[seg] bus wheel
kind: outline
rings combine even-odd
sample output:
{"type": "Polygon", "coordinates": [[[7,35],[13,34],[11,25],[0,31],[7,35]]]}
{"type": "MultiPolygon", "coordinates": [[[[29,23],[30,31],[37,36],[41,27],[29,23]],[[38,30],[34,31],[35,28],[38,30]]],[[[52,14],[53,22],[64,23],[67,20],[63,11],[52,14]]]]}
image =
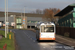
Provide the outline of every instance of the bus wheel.
{"type": "Polygon", "coordinates": [[[37,37],[37,41],[39,42],[40,41],[37,37]]]}
{"type": "Polygon", "coordinates": [[[37,39],[38,42],[41,40],[37,39]]]}
{"type": "Polygon", "coordinates": [[[52,40],[52,42],[55,42],[55,40],[52,40]]]}

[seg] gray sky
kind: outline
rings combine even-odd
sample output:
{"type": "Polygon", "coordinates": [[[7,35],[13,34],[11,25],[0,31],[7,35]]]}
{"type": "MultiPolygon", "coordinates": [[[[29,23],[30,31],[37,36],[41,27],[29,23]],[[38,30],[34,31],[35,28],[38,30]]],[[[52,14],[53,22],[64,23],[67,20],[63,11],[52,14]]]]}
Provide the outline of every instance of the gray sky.
{"type": "MultiPolygon", "coordinates": [[[[75,3],[75,0],[8,0],[8,7],[10,12],[24,12],[24,8],[25,6],[25,11],[26,13],[34,11],[37,9],[41,9],[42,10],[46,8],[58,8],[62,10],[64,8],[70,4],[71,4],[75,3]]],[[[0,11],[5,11],[5,0],[0,0],[0,11]]]]}

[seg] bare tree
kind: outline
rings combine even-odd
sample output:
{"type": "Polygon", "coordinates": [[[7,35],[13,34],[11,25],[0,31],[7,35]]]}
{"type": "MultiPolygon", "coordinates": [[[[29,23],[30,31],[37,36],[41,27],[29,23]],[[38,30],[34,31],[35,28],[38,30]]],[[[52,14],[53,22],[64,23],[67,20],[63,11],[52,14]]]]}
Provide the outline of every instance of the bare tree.
{"type": "Polygon", "coordinates": [[[43,14],[44,14],[42,18],[43,20],[44,21],[55,22],[57,18],[58,17],[54,17],[55,14],[61,11],[59,10],[61,9],[52,8],[48,8],[50,9],[45,9],[43,10],[43,14]]]}
{"type": "Polygon", "coordinates": [[[36,9],[36,14],[42,14],[42,10],[38,9],[36,9]]]}

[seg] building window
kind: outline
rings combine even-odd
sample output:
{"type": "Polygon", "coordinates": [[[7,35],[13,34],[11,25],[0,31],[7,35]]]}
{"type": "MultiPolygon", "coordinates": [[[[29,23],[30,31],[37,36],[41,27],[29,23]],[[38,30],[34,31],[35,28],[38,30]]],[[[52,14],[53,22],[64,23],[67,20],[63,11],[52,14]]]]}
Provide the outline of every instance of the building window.
{"type": "Polygon", "coordinates": [[[67,22],[68,24],[68,19],[67,22]]]}
{"type": "Polygon", "coordinates": [[[73,8],[74,13],[75,12],[75,8],[73,8]]]}
{"type": "Polygon", "coordinates": [[[29,23],[37,23],[39,21],[26,21],[29,23]]]}
{"type": "Polygon", "coordinates": [[[73,17],[73,21],[75,24],[75,17],[73,17]]]}
{"type": "Polygon", "coordinates": [[[66,20],[65,22],[65,27],[66,25],[66,20]]]}
{"type": "Polygon", "coordinates": [[[26,21],[29,23],[31,23],[31,21],[26,21]]]}
{"type": "Polygon", "coordinates": [[[62,25],[63,27],[63,23],[62,21],[62,25]]]}
{"type": "Polygon", "coordinates": [[[70,20],[70,25],[71,23],[71,18],[70,20]]]}
{"type": "Polygon", "coordinates": [[[35,21],[31,21],[31,23],[35,23],[35,21]]]}
{"type": "Polygon", "coordinates": [[[16,21],[16,23],[21,23],[21,18],[17,18],[16,21]]]}
{"type": "Polygon", "coordinates": [[[39,21],[34,22],[37,23],[39,21]]]}

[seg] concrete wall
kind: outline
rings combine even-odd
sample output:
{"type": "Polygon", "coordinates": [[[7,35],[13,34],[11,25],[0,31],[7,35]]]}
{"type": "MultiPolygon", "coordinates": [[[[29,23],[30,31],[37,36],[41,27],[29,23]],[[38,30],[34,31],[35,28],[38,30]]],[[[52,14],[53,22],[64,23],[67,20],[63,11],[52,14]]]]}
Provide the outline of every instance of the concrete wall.
{"type": "MultiPolygon", "coordinates": [[[[42,21],[42,17],[27,17],[27,21],[42,21]]],[[[35,26],[35,23],[27,23],[28,26],[35,26]]]]}
{"type": "MultiPolygon", "coordinates": [[[[39,22],[37,21],[42,21],[42,17],[27,17],[27,21],[36,21],[39,22]]],[[[11,22],[15,22],[16,24],[16,18],[17,16],[13,17],[8,17],[9,25],[11,25],[11,22]]],[[[30,23],[27,22],[26,24],[28,24],[26,26],[34,27],[36,22],[33,23],[32,22],[30,23]]],[[[0,17],[0,21],[4,21],[5,23],[5,17],[0,17]]],[[[22,25],[23,23],[23,18],[22,20],[22,25]]],[[[15,27],[16,29],[16,26],[15,27]]]]}

